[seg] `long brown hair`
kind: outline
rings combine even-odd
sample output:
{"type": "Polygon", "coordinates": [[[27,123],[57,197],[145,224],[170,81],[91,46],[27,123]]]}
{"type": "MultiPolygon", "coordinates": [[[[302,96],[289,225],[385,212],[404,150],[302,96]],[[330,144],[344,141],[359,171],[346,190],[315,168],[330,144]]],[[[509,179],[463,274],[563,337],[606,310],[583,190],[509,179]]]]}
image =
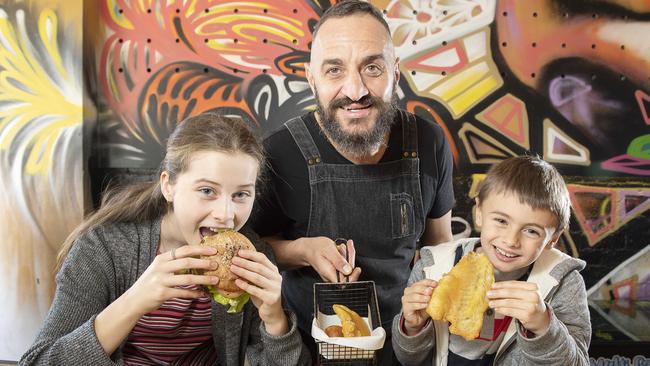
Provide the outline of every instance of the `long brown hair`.
{"type": "Polygon", "coordinates": [[[65,240],[57,257],[57,271],[59,270],[76,239],[93,228],[105,224],[123,222],[142,222],[154,220],[164,215],[169,211],[170,207],[162,194],[159,178],[163,171],[167,171],[171,183],[175,182],[178,176],[186,170],[194,153],[202,151],[216,151],[226,153],[245,153],[258,161],[260,169],[264,167],[265,161],[264,153],[260,144],[244,121],[210,113],[204,113],[193,117],[189,117],[180,123],[168,138],[165,156],[161,163],[156,180],[147,182],[137,183],[124,187],[110,190],[105,193],[99,209],[88,216],[65,240]]]}

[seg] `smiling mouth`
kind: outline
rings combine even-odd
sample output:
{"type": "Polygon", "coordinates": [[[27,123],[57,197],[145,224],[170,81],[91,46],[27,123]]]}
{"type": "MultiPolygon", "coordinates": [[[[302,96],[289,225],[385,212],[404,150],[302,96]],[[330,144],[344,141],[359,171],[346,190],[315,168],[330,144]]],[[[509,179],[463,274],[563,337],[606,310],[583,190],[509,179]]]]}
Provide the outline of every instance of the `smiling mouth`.
{"type": "Polygon", "coordinates": [[[515,254],[509,253],[504,251],[498,247],[494,246],[496,252],[501,255],[508,258],[515,258],[520,256],[515,254]]]}
{"type": "Polygon", "coordinates": [[[343,109],[350,112],[354,112],[367,109],[371,107],[372,105],[373,104],[369,104],[366,106],[356,108],[346,107],[340,107],[343,109]]]}

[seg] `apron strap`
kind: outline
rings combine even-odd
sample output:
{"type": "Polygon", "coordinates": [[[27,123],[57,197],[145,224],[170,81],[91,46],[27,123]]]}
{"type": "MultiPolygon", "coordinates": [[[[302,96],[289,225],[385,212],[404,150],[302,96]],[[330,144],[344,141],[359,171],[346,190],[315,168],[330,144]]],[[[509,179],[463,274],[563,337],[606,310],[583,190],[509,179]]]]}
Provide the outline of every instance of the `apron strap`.
{"type": "Polygon", "coordinates": [[[399,109],[399,115],[402,122],[403,141],[402,148],[404,158],[416,158],[418,155],[418,151],[417,124],[416,119],[414,115],[403,110],[399,109]]]}
{"type": "Polygon", "coordinates": [[[285,123],[285,127],[288,129],[301,152],[308,165],[314,165],[321,162],[320,154],[312,137],[308,130],[302,117],[296,117],[285,123]]]}

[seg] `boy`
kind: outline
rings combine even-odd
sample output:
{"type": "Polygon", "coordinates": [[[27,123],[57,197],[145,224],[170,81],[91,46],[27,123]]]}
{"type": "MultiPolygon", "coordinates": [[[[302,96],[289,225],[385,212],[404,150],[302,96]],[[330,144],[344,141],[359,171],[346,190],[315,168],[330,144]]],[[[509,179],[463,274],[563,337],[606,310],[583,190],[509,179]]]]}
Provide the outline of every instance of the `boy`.
{"type": "Polygon", "coordinates": [[[570,200],[566,186],[560,174],[548,163],[536,157],[523,156],[508,159],[492,167],[480,188],[476,203],[476,223],[481,229],[480,238],[471,238],[422,248],[420,261],[414,266],[402,299],[402,312],[395,317],[393,323],[393,347],[398,358],[404,365],[589,365],[588,350],[591,332],[585,285],[579,273],[585,266],[585,262],[571,257],[552,247],[567,227],[570,216],[570,200]],[[432,321],[425,310],[437,282],[430,279],[434,274],[448,272],[469,250],[486,254],[494,268],[495,284],[488,293],[489,307],[484,316],[483,326],[479,337],[471,342],[450,333],[446,321],[432,321]]]}

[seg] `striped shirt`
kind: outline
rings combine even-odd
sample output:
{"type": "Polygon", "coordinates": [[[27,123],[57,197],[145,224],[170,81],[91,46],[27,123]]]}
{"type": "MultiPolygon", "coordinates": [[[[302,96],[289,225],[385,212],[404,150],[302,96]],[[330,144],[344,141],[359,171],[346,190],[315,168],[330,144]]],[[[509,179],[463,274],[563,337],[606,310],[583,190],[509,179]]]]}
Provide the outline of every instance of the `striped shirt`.
{"type": "MultiPolygon", "coordinates": [[[[174,298],[164,302],[160,308],[143,316],[136,324],[131,332],[123,349],[123,359],[125,365],[208,365],[217,363],[217,356],[212,338],[211,305],[211,300],[208,296],[195,299],[174,298]]],[[[199,289],[196,285],[178,286],[187,289],[199,289]]]]}

